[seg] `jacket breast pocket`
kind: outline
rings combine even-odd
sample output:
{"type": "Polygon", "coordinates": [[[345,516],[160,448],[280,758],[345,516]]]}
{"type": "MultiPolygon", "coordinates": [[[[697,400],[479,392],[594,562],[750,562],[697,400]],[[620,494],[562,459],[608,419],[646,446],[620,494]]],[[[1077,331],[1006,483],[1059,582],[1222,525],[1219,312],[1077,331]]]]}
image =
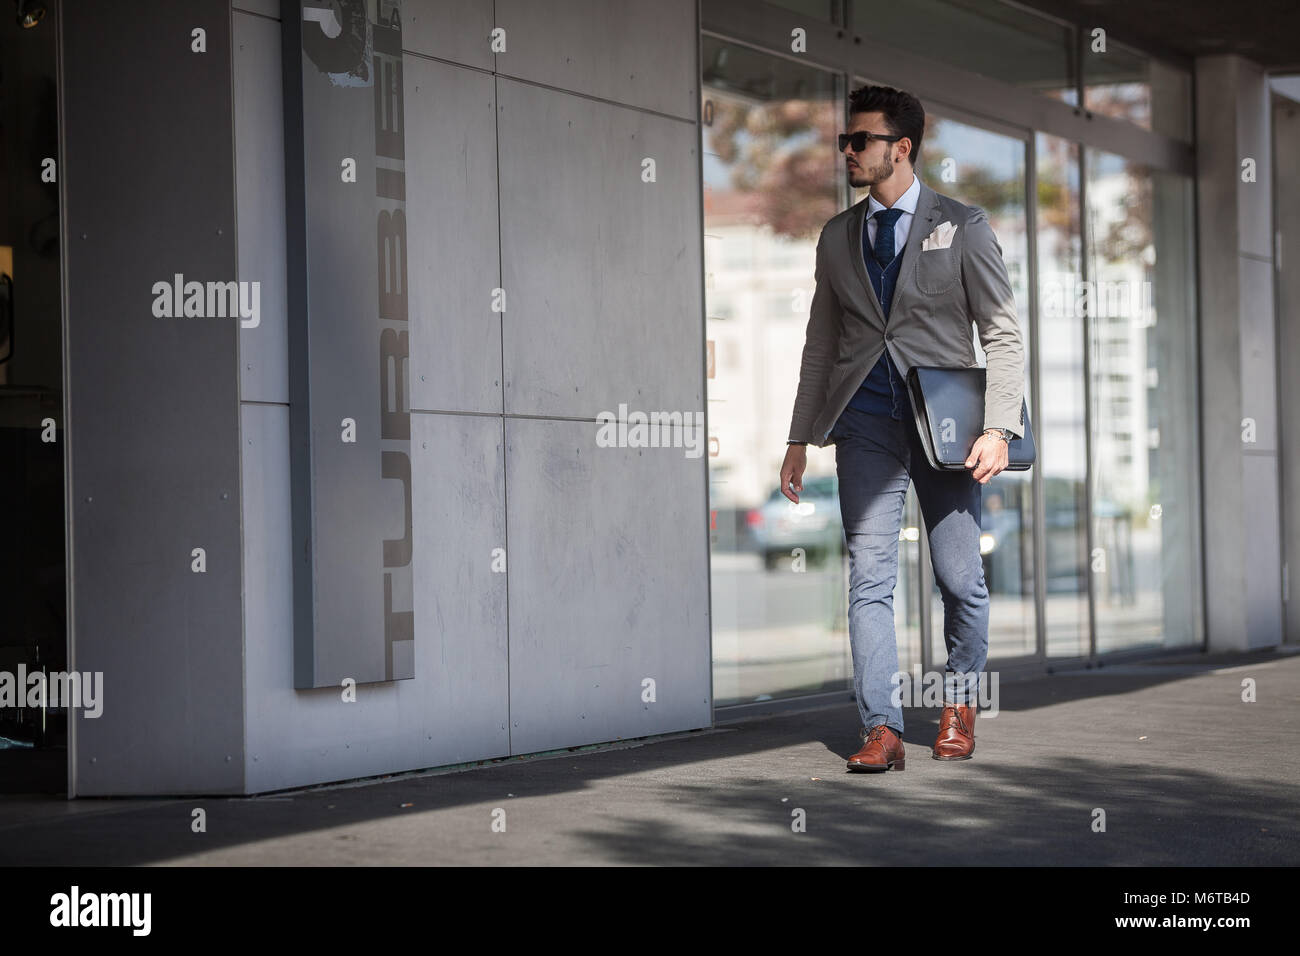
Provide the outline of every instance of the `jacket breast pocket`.
{"type": "Polygon", "coordinates": [[[916,270],[916,283],[919,290],[928,295],[938,295],[948,292],[956,284],[958,277],[957,259],[952,248],[947,249],[929,250],[920,252],[916,270]]]}

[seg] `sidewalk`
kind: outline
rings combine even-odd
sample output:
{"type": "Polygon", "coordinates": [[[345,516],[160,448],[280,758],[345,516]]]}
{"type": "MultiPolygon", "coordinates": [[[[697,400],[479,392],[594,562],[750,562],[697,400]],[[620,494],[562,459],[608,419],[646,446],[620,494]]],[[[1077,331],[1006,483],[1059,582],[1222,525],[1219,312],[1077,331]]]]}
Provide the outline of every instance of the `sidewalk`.
{"type": "Polygon", "coordinates": [[[1001,684],[1001,713],[978,719],[975,759],[948,763],[929,759],[939,711],[910,709],[906,715],[907,770],[882,774],[846,774],[844,760],[857,748],[857,709],[850,703],[825,709],[754,718],[676,737],[558,756],[508,759],[473,770],[409,775],[264,797],[69,801],[0,798],[0,864],[383,865],[723,864],[1004,865],[1295,865],[1300,856],[1300,656],[1256,654],[1121,666],[1001,684]],[[191,810],[207,811],[207,833],[191,833],[191,810]],[[1254,678],[1258,703],[1242,703],[1242,679],[1254,678]],[[791,832],[792,810],[806,812],[806,833],[791,832]],[[1092,831],[1094,807],[1105,810],[1106,833],[1092,831]],[[506,832],[492,832],[494,809],[505,810],[506,832]]]}

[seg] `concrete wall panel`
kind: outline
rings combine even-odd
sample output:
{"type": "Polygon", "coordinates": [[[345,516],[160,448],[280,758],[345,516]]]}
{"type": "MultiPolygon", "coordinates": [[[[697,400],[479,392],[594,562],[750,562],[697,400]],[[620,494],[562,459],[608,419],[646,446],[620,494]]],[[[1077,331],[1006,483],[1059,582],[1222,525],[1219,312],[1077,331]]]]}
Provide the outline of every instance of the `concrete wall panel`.
{"type": "Polygon", "coordinates": [[[496,0],[496,25],[506,30],[507,51],[497,57],[500,74],[692,120],[698,112],[697,17],[695,0],[664,0],[648,4],[635,0],[496,0]]]}
{"type": "Polygon", "coordinates": [[[403,5],[404,25],[404,48],[408,51],[486,70],[493,69],[495,57],[490,48],[489,37],[493,27],[493,0],[405,0],[403,5]]]}
{"type": "Polygon", "coordinates": [[[1203,507],[1207,647],[1212,651],[1241,650],[1280,642],[1281,577],[1279,491],[1277,464],[1277,380],[1275,323],[1272,308],[1272,229],[1269,202],[1271,175],[1267,136],[1266,98],[1260,69],[1237,55],[1214,55],[1197,59],[1197,236],[1200,302],[1203,507]],[[1257,442],[1242,442],[1242,419],[1255,418],[1257,442]],[[1242,182],[1242,159],[1256,159],[1256,182],[1242,182]]]}
{"type": "Polygon", "coordinates": [[[1271,208],[1272,200],[1272,159],[1270,145],[1270,106],[1268,78],[1262,69],[1249,61],[1238,58],[1236,62],[1236,106],[1238,170],[1239,174],[1236,178],[1238,195],[1237,220],[1241,252],[1266,258],[1272,258],[1273,237],[1271,208]],[[1247,158],[1255,160],[1254,182],[1243,181],[1240,172],[1241,162],[1247,158]]]}
{"type": "MultiPolygon", "coordinates": [[[[1275,267],[1276,288],[1275,311],[1278,328],[1276,351],[1279,364],[1279,394],[1280,498],[1282,505],[1283,556],[1287,572],[1285,593],[1286,639],[1292,643],[1300,641],[1300,267],[1300,186],[1293,176],[1277,176],[1276,181],[1275,223],[1278,245],[1275,267]]],[[[1278,98],[1273,112],[1274,154],[1278,159],[1300,155],[1300,76],[1286,83],[1275,81],[1279,88],[1290,92],[1291,99],[1278,98]]]]}
{"type": "Polygon", "coordinates": [[[1244,575],[1247,615],[1243,632],[1246,649],[1277,646],[1282,640],[1281,565],[1281,535],[1278,517],[1279,511],[1277,465],[1275,455],[1246,455],[1243,465],[1243,487],[1248,504],[1244,518],[1246,540],[1248,544],[1244,557],[1244,575]]]}
{"type": "Polygon", "coordinates": [[[1276,454],[1278,429],[1277,414],[1277,370],[1276,329],[1274,315],[1273,272],[1272,263],[1244,256],[1239,258],[1240,287],[1241,371],[1242,415],[1252,417],[1256,423],[1256,441],[1246,447],[1249,452],[1276,454]]]}
{"type": "MultiPolygon", "coordinates": [[[[251,384],[282,381],[280,368],[244,379],[243,440],[247,756],[246,790],[254,792],[709,725],[711,718],[704,460],[675,449],[597,449],[594,423],[504,419],[502,322],[507,332],[505,363],[520,370],[521,394],[512,413],[587,416],[625,401],[635,410],[703,410],[697,125],[432,60],[462,57],[441,47],[422,3],[405,9],[403,66],[411,320],[413,586],[394,600],[414,602],[416,653],[413,680],[359,686],[357,704],[343,704],[337,688],[293,689],[289,413],[280,391],[251,384]],[[594,470],[569,469],[556,456],[567,446],[581,448],[594,470]],[[656,157],[658,184],[639,181],[643,155],[656,157]],[[507,288],[507,313],[491,311],[491,290],[507,288]],[[641,702],[641,680],[657,679],[657,703],[641,702]],[[682,550],[681,528],[699,527],[698,547],[682,550]],[[502,254],[516,257],[514,279],[501,273],[502,254]],[[505,431],[524,438],[508,451],[505,431]]],[[[237,162],[240,201],[256,207],[239,219],[241,262],[284,261],[281,185],[258,181],[281,133],[278,24],[235,13],[248,82],[236,82],[238,144],[255,155],[237,162]]],[[[694,61],[695,30],[690,24],[676,40],[694,61]]],[[[244,332],[246,352],[264,347],[244,332]]],[[[466,3],[455,16],[491,7],[466,3]]],[[[286,361],[264,350],[269,367],[286,361]]]]}
{"type": "Polygon", "coordinates": [[[243,407],[247,666],[247,791],[260,792],[354,777],[459,763],[508,753],[505,574],[492,571],[492,549],[505,541],[501,419],[478,416],[413,415],[414,531],[422,544],[413,557],[417,652],[414,680],[358,686],[356,703],[344,703],[338,689],[294,690],[291,641],[288,414],[284,406],[248,404],[243,407]]]}
{"type": "Polygon", "coordinates": [[[507,413],[594,419],[600,411],[616,412],[623,401],[632,409],[703,411],[704,398],[702,350],[701,247],[698,238],[698,128],[693,125],[503,79],[499,85],[502,273],[507,297],[504,338],[505,400],[507,413]],[[642,157],[655,159],[657,182],[642,182],[642,157]]]}
{"type": "Polygon", "coordinates": [[[406,107],[407,195],[410,289],[411,405],[417,409],[502,413],[501,314],[492,310],[492,291],[500,286],[497,199],[495,81],[491,75],[408,55],[404,57],[406,107]]]}
{"type": "Polygon", "coordinates": [[[146,0],[125,13],[120,4],[66,4],[62,12],[62,152],[60,169],[65,217],[67,433],[70,449],[72,668],[104,674],[103,715],[95,720],[80,713],[73,724],[72,787],[77,795],[240,792],[243,785],[243,745],[238,355],[237,318],[155,316],[153,285],[183,274],[185,281],[228,282],[236,278],[230,7],[224,0],[200,0],[182,5],[146,0]],[[207,53],[191,52],[191,30],[205,29],[207,53]],[[204,548],[206,571],[192,571],[194,548],[204,548]]]}
{"type": "Polygon", "coordinates": [[[232,17],[234,41],[234,99],[240,279],[260,283],[260,320],[258,326],[240,329],[240,396],[243,401],[289,402],[286,285],[286,242],[283,117],[280,30],[277,22],[236,10],[232,17]]]}
{"type": "MultiPolygon", "coordinates": [[[[510,560],[511,751],[518,753],[709,726],[711,687],[708,566],[703,457],[687,458],[682,448],[598,448],[595,424],[507,418],[507,472],[510,560]],[[654,679],[657,701],[642,701],[642,681],[654,679]]],[[[697,428],[692,438],[698,445],[705,437],[697,428]]]]}

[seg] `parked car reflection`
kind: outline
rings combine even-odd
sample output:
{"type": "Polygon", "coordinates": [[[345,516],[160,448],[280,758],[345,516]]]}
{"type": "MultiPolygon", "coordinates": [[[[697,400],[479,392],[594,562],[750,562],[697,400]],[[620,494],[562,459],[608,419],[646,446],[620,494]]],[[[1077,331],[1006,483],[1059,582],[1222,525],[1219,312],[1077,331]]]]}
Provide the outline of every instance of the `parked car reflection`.
{"type": "Polygon", "coordinates": [[[791,557],[794,548],[802,548],[810,564],[822,563],[829,555],[840,555],[843,551],[844,542],[838,495],[838,479],[834,475],[805,478],[799,503],[795,504],[784,496],[779,488],[775,489],[764,504],[747,512],[747,524],[768,569],[775,568],[782,557],[791,557]]]}

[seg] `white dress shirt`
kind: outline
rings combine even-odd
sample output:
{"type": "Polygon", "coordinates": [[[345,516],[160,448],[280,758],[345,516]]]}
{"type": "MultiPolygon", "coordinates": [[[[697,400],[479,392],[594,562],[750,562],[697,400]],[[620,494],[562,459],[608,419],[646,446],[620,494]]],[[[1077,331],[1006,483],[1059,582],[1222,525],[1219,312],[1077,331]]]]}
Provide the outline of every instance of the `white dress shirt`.
{"type": "MultiPolygon", "coordinates": [[[[920,181],[913,173],[913,182],[892,207],[903,211],[894,224],[895,247],[894,254],[897,255],[904,249],[919,200],[920,181]]],[[[869,196],[865,224],[868,234],[868,247],[874,250],[877,222],[873,217],[876,212],[888,208],[872,195],[869,196]]]]}

